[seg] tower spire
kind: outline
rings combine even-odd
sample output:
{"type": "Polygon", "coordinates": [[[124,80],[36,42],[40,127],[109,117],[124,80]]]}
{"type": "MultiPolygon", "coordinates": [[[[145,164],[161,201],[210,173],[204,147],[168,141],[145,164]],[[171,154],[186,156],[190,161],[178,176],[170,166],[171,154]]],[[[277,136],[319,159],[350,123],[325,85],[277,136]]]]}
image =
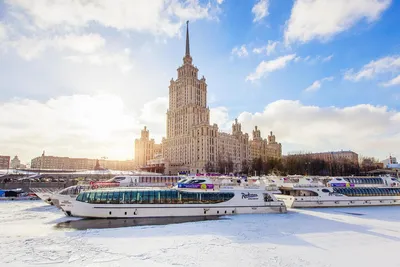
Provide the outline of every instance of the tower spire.
{"type": "Polygon", "coordinates": [[[186,21],[187,26],[186,37],[186,51],[185,56],[190,56],[190,52],[189,37],[189,25],[188,27],[189,21],[186,21]]]}

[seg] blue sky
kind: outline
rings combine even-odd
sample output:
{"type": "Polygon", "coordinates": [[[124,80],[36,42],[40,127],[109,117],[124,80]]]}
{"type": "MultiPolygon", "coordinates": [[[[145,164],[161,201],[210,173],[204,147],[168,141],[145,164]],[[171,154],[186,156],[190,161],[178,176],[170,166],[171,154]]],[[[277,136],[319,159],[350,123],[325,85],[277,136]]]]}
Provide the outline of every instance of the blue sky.
{"type": "Polygon", "coordinates": [[[112,5],[105,0],[99,0],[95,6],[89,1],[66,2],[52,1],[7,0],[0,2],[0,110],[0,132],[0,154],[19,155],[26,162],[46,149],[48,154],[65,156],[126,159],[133,157],[133,142],[144,125],[148,126],[153,137],[158,141],[164,136],[169,80],[176,77],[176,68],[181,65],[184,52],[184,28],[186,20],[190,20],[190,38],[193,61],[207,80],[211,121],[219,124],[221,131],[229,131],[233,119],[238,117],[245,131],[250,133],[257,124],[265,138],[270,131],[274,131],[285,153],[293,151],[324,151],[350,149],[361,154],[385,159],[391,153],[396,155],[400,142],[400,91],[400,32],[399,1],[379,0],[330,1],[326,0],[253,0],[245,1],[221,0],[199,1],[192,0],[114,1],[112,5]]]}

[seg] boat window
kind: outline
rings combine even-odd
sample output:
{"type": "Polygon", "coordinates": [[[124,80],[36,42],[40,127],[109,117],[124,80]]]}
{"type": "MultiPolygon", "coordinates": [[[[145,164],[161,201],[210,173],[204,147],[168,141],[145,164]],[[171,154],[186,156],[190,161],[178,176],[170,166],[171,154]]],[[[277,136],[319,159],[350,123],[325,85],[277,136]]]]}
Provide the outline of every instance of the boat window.
{"type": "Polygon", "coordinates": [[[78,201],[82,201],[83,195],[85,193],[81,193],[77,196],[76,200],[78,201]]]}
{"type": "Polygon", "coordinates": [[[94,198],[95,192],[90,192],[89,191],[87,200],[89,203],[93,202],[94,198]]]}
{"type": "Polygon", "coordinates": [[[123,202],[126,204],[130,203],[131,196],[131,192],[129,191],[125,192],[124,191],[123,198],[123,202]]]}
{"type": "Polygon", "coordinates": [[[132,204],[136,204],[137,202],[137,191],[131,191],[130,194],[130,199],[129,203],[132,204]]]}
{"type": "Polygon", "coordinates": [[[113,181],[116,182],[120,181],[125,180],[125,177],[115,177],[114,176],[113,181]]]}
{"type": "Polygon", "coordinates": [[[157,194],[157,198],[159,202],[159,204],[166,204],[166,198],[165,200],[166,196],[165,191],[157,191],[156,194],[157,194]]]}
{"type": "Polygon", "coordinates": [[[272,202],[275,200],[267,193],[262,194],[264,195],[264,202],[272,202]]]}
{"type": "Polygon", "coordinates": [[[153,204],[158,204],[156,203],[157,201],[155,199],[155,192],[153,191],[147,191],[148,198],[148,202],[146,203],[153,204]]]}
{"type": "Polygon", "coordinates": [[[187,184],[198,184],[203,183],[207,180],[201,179],[194,179],[189,181],[188,180],[187,184]]]}
{"type": "Polygon", "coordinates": [[[329,193],[331,192],[327,189],[325,188],[324,187],[321,191],[325,193],[329,193]]]}
{"type": "Polygon", "coordinates": [[[102,204],[106,204],[107,202],[107,200],[108,192],[102,192],[102,194],[100,200],[101,205],[102,204]]]}
{"type": "Polygon", "coordinates": [[[113,196],[113,192],[108,192],[107,195],[107,203],[111,203],[112,201],[113,196]]]}
{"type": "Polygon", "coordinates": [[[113,192],[111,203],[112,204],[119,204],[119,196],[120,192],[116,191],[117,192],[113,192]]]}
{"type": "Polygon", "coordinates": [[[82,201],[85,202],[87,201],[87,197],[88,193],[86,192],[83,193],[82,201]]]}
{"type": "Polygon", "coordinates": [[[145,204],[148,199],[146,193],[146,191],[138,191],[137,194],[137,203],[140,204],[145,204]]]}
{"type": "Polygon", "coordinates": [[[125,192],[120,192],[119,195],[119,203],[121,204],[125,204],[124,196],[125,192]]]}
{"type": "Polygon", "coordinates": [[[234,193],[228,192],[185,192],[174,190],[150,190],[136,191],[125,191],[103,192],[105,191],[83,192],[77,197],[77,201],[81,201],[85,202],[85,199],[88,203],[103,204],[111,203],[109,204],[156,204],[207,204],[220,203],[228,201],[234,197],[234,193]]]}

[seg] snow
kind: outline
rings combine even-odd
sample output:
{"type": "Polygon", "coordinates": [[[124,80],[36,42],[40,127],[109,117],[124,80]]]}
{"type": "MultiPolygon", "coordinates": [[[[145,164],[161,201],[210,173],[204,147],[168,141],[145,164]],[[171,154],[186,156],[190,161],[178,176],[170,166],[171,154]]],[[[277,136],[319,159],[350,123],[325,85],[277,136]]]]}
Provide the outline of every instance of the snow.
{"type": "Polygon", "coordinates": [[[130,226],[130,219],[113,221],[108,220],[98,221],[77,220],[65,217],[59,210],[40,201],[0,202],[0,266],[174,266],[248,266],[279,267],[368,266],[400,266],[397,255],[400,243],[400,207],[377,207],[291,210],[286,214],[240,215],[214,220],[199,221],[160,225],[146,225],[130,226]],[[106,226],[126,226],[118,228],[100,228],[106,226]],[[93,225],[93,229],[86,229],[88,225],[93,225]]]}

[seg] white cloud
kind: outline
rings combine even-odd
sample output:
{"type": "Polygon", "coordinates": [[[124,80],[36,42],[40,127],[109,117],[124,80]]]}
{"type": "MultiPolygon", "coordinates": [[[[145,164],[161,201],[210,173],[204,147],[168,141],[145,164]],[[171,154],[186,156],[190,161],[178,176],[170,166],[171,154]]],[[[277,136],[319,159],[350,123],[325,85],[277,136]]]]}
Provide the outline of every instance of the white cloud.
{"type": "Polygon", "coordinates": [[[247,46],[243,45],[239,47],[234,47],[231,52],[232,55],[235,55],[239,57],[246,57],[248,56],[248,52],[246,47],[247,46]]]}
{"type": "Polygon", "coordinates": [[[145,125],[150,131],[151,137],[159,143],[166,130],[166,113],[168,102],[168,97],[160,97],[144,104],[139,112],[132,112],[121,97],[110,94],[93,95],[76,95],[53,98],[43,102],[29,99],[16,99],[0,104],[0,114],[9,114],[9,116],[0,116],[0,129],[3,133],[0,137],[0,141],[2,145],[2,153],[13,155],[18,154],[24,161],[28,161],[32,158],[40,155],[43,150],[50,155],[97,158],[105,155],[110,159],[130,159],[134,157],[133,153],[134,139],[140,137],[140,131],[145,125]]]}
{"type": "Polygon", "coordinates": [[[331,77],[326,77],[322,79],[314,81],[311,85],[304,90],[306,92],[310,92],[319,90],[321,87],[323,82],[328,81],[333,81],[334,77],[330,76],[331,77]]]}
{"type": "Polygon", "coordinates": [[[396,55],[392,56],[389,56],[381,58],[375,61],[372,61],[364,66],[357,72],[355,72],[354,69],[347,70],[344,76],[344,79],[356,82],[360,81],[364,79],[366,80],[375,78],[378,74],[400,72],[400,56],[396,55]]]}
{"type": "Polygon", "coordinates": [[[100,51],[96,53],[88,54],[83,54],[71,56],[67,56],[63,59],[80,64],[85,63],[92,65],[103,66],[114,66],[118,67],[121,72],[125,73],[129,72],[132,68],[134,64],[130,57],[130,49],[126,49],[121,52],[116,52],[100,51]]]}
{"type": "Polygon", "coordinates": [[[99,157],[105,155],[111,159],[126,159],[133,158],[133,136],[139,132],[141,126],[133,113],[128,113],[121,98],[114,95],[98,95],[94,96],[82,95],[75,95],[71,96],[64,96],[50,99],[44,102],[26,99],[17,99],[0,104],[0,114],[8,114],[8,116],[0,116],[0,123],[2,151],[12,155],[18,154],[25,160],[29,160],[33,157],[40,155],[42,150],[46,150],[50,154],[63,156],[86,157],[99,157]]]}
{"type": "Polygon", "coordinates": [[[6,26],[0,22],[0,41],[2,41],[6,40],[8,36],[6,26]]]}
{"type": "Polygon", "coordinates": [[[330,55],[322,59],[323,62],[327,62],[331,60],[333,58],[333,54],[330,55]]]}
{"type": "Polygon", "coordinates": [[[387,87],[391,86],[395,86],[400,85],[400,75],[397,76],[391,80],[382,84],[383,86],[387,87]]]}
{"type": "Polygon", "coordinates": [[[303,57],[296,57],[295,61],[297,62],[303,60],[301,61],[305,62],[309,64],[312,64],[323,63],[331,61],[334,56],[333,54],[330,55],[325,57],[320,55],[312,56],[308,55],[308,56],[301,58],[303,57]]]}
{"type": "Polygon", "coordinates": [[[219,106],[221,107],[215,107],[210,109],[210,123],[211,125],[215,123],[218,125],[220,131],[230,132],[231,130],[231,124],[230,124],[228,108],[223,106],[219,106]]]}
{"type": "Polygon", "coordinates": [[[298,41],[304,43],[308,42],[314,39],[327,40],[337,34],[347,30],[363,19],[370,23],[378,20],[380,16],[391,4],[391,0],[333,0],[296,0],[293,6],[289,20],[287,21],[284,35],[285,41],[288,44],[298,41]]]}
{"type": "Polygon", "coordinates": [[[260,0],[253,6],[252,11],[253,15],[254,13],[254,17],[253,22],[255,22],[259,21],[265,17],[269,15],[268,9],[269,7],[269,0],[260,0]]]}
{"type": "Polygon", "coordinates": [[[400,112],[390,110],[386,107],[368,105],[364,104],[360,105],[341,108],[335,107],[326,107],[310,106],[304,105],[298,101],[284,100],[281,100],[268,104],[262,112],[253,113],[245,112],[241,113],[238,118],[241,123],[244,131],[250,133],[256,124],[261,130],[264,137],[272,130],[276,136],[277,141],[282,143],[284,152],[297,151],[303,150],[308,151],[321,151],[344,150],[351,149],[358,153],[365,155],[381,157],[382,160],[386,155],[388,151],[393,151],[393,147],[400,147],[400,112]]]}
{"type": "Polygon", "coordinates": [[[260,54],[265,52],[268,56],[272,54],[276,49],[276,48],[279,43],[278,41],[273,41],[269,40],[267,45],[265,46],[260,47],[256,48],[253,49],[253,53],[260,54]]]}
{"type": "Polygon", "coordinates": [[[225,1],[223,0],[217,0],[218,5],[219,4],[221,4],[225,1]]]}
{"type": "Polygon", "coordinates": [[[162,126],[165,126],[166,120],[166,112],[168,108],[168,97],[159,97],[155,99],[144,104],[142,109],[141,112],[140,119],[145,122],[153,123],[162,124],[162,126]]]}
{"type": "Polygon", "coordinates": [[[58,29],[69,30],[84,28],[88,27],[90,24],[95,23],[118,30],[131,30],[141,32],[149,32],[156,35],[166,35],[170,37],[177,35],[182,24],[185,20],[189,20],[193,21],[199,19],[210,18],[213,8],[210,4],[204,5],[199,4],[199,0],[188,0],[183,2],[176,0],[137,0],[133,1],[127,0],[117,0],[113,1],[103,0],[99,0],[95,2],[80,0],[75,1],[19,0],[7,1],[7,3],[17,15],[28,17],[37,28],[44,30],[58,29]]]}
{"type": "Polygon", "coordinates": [[[259,64],[254,72],[250,74],[246,77],[246,81],[254,81],[259,79],[266,75],[266,74],[283,68],[291,61],[295,59],[296,55],[294,54],[290,54],[288,55],[279,57],[273,60],[267,61],[263,61],[259,64]]]}
{"type": "Polygon", "coordinates": [[[16,49],[19,55],[23,58],[27,60],[31,60],[37,57],[42,53],[48,49],[51,48],[58,51],[70,51],[87,54],[96,52],[97,51],[104,47],[106,42],[104,38],[97,34],[78,35],[72,34],[68,34],[63,36],[57,36],[50,38],[31,38],[23,36],[16,40],[10,42],[10,45],[16,49]]]}

